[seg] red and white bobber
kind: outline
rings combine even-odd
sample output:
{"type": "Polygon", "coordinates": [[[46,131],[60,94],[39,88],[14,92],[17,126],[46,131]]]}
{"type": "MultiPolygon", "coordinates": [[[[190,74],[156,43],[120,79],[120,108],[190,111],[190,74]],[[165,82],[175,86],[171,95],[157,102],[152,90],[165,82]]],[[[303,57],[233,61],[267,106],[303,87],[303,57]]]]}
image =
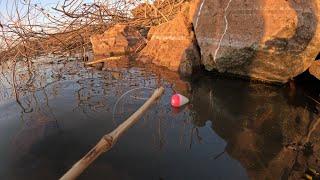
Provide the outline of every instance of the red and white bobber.
{"type": "Polygon", "coordinates": [[[186,97],[180,94],[174,94],[171,99],[171,105],[174,107],[180,107],[186,105],[188,102],[189,104],[189,99],[186,97]]]}

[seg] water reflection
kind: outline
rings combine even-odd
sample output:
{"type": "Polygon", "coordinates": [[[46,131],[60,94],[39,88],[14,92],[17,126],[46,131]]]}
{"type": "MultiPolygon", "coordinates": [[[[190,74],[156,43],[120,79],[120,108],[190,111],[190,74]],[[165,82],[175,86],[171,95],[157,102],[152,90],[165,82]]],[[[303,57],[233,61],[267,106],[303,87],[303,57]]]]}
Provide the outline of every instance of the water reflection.
{"type": "Polygon", "coordinates": [[[252,84],[234,80],[217,79],[201,77],[194,82],[192,88],[193,106],[192,110],[196,113],[195,123],[198,126],[204,126],[206,121],[211,121],[211,128],[228,143],[224,152],[236,159],[245,167],[249,177],[253,179],[298,179],[302,177],[305,170],[307,167],[319,168],[318,158],[320,154],[319,150],[319,119],[317,111],[318,105],[315,101],[307,97],[303,92],[297,90],[292,94],[287,87],[274,87],[258,84],[252,84]],[[311,142],[313,149],[308,155],[306,152],[311,142]]]}
{"type": "Polygon", "coordinates": [[[85,68],[80,60],[54,57],[45,57],[34,60],[33,64],[21,61],[16,64],[15,78],[13,74],[13,63],[7,62],[2,64],[0,78],[0,177],[7,179],[57,179],[77,160],[91,148],[102,135],[112,130],[143,103],[143,98],[151,94],[150,90],[136,91],[120,101],[116,109],[114,121],[112,115],[113,108],[118,98],[128,90],[141,87],[155,88],[161,85],[167,89],[164,97],[144,116],[140,122],[126,133],[112,150],[103,156],[86,171],[79,179],[247,179],[272,179],[301,177],[307,167],[319,168],[318,160],[319,154],[319,141],[317,103],[298,90],[288,92],[286,87],[274,87],[235,80],[216,78],[208,76],[196,77],[188,82],[181,80],[176,73],[157,67],[133,63],[126,59],[116,63],[106,64],[103,71],[85,68]],[[168,102],[173,92],[179,92],[191,98],[191,103],[182,109],[172,109],[168,102]],[[311,141],[312,151],[306,152],[305,145],[311,141]]]}

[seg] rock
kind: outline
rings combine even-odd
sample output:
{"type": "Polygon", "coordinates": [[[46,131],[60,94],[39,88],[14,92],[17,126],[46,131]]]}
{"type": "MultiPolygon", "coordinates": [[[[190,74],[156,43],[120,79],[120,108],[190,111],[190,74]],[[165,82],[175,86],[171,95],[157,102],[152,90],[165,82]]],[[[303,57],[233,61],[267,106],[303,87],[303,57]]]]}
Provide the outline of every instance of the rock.
{"type": "Polygon", "coordinates": [[[217,70],[223,73],[228,73],[269,82],[277,82],[284,83],[308,69],[319,51],[320,43],[320,0],[301,1],[287,0],[289,1],[265,0],[251,0],[247,1],[233,0],[202,0],[201,3],[197,2],[197,12],[193,19],[197,40],[201,50],[202,63],[207,70],[217,70]]]}
{"type": "Polygon", "coordinates": [[[185,6],[185,7],[173,20],[151,28],[149,32],[148,37],[149,41],[144,49],[139,53],[138,60],[146,63],[150,62],[160,66],[164,66],[168,68],[173,71],[179,71],[183,75],[191,75],[194,69],[200,66],[200,56],[194,33],[192,29],[192,25],[189,19],[189,6],[185,6]]]}
{"type": "Polygon", "coordinates": [[[149,30],[150,30],[150,27],[142,26],[140,27],[139,28],[139,33],[145,38],[147,38],[149,30]]]}
{"type": "Polygon", "coordinates": [[[106,31],[102,34],[93,35],[90,39],[92,44],[93,51],[95,55],[108,55],[106,56],[122,55],[130,53],[135,53],[137,50],[142,49],[145,44],[145,39],[139,32],[136,28],[130,26],[117,24],[106,31]]]}
{"type": "Polygon", "coordinates": [[[320,80],[320,61],[314,61],[310,67],[309,69],[309,73],[315,77],[319,80],[320,80]]]}

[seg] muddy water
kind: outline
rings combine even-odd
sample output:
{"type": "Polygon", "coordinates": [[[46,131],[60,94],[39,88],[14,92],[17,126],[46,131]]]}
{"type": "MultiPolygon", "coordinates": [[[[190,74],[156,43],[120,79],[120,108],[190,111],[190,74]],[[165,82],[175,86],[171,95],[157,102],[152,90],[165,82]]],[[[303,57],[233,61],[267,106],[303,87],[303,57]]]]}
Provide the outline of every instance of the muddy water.
{"type": "Polygon", "coordinates": [[[126,62],[108,65],[107,70],[103,71],[85,68],[78,59],[52,58],[46,57],[37,59],[28,67],[27,63],[20,62],[16,64],[16,76],[12,77],[14,64],[9,62],[2,64],[0,78],[0,179],[57,179],[76,161],[86,153],[102,136],[113,129],[140,106],[151,93],[151,89],[140,89],[126,96],[114,107],[119,97],[128,90],[145,87],[150,88],[164,86],[166,90],[165,94],[159,102],[132,128],[124,135],[111,151],[101,156],[79,179],[228,179],[290,179],[301,177],[307,167],[318,168],[319,146],[318,104],[298,88],[277,87],[203,75],[185,82],[176,74],[161,68],[126,62]],[[175,92],[179,92],[189,97],[192,101],[189,105],[180,109],[173,109],[169,104],[170,96],[175,92]]]}

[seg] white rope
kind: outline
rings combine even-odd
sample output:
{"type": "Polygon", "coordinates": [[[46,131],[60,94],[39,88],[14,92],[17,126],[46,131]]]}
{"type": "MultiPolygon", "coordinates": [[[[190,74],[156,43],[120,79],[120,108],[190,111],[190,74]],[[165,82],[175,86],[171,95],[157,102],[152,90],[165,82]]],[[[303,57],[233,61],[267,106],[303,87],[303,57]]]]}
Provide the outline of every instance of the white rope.
{"type": "Polygon", "coordinates": [[[202,9],[204,4],[206,0],[203,0],[200,6],[197,17],[194,29],[196,30],[196,29],[198,25],[198,21],[201,14],[202,9]]]}
{"type": "Polygon", "coordinates": [[[229,1],[226,8],[225,7],[224,12],[225,28],[224,33],[223,33],[218,45],[218,46],[215,52],[214,57],[214,62],[216,62],[216,58],[217,54],[220,49],[222,41],[226,33],[227,33],[228,27],[227,11],[228,10],[230,5],[232,1],[233,0],[229,0],[229,1]]]}

